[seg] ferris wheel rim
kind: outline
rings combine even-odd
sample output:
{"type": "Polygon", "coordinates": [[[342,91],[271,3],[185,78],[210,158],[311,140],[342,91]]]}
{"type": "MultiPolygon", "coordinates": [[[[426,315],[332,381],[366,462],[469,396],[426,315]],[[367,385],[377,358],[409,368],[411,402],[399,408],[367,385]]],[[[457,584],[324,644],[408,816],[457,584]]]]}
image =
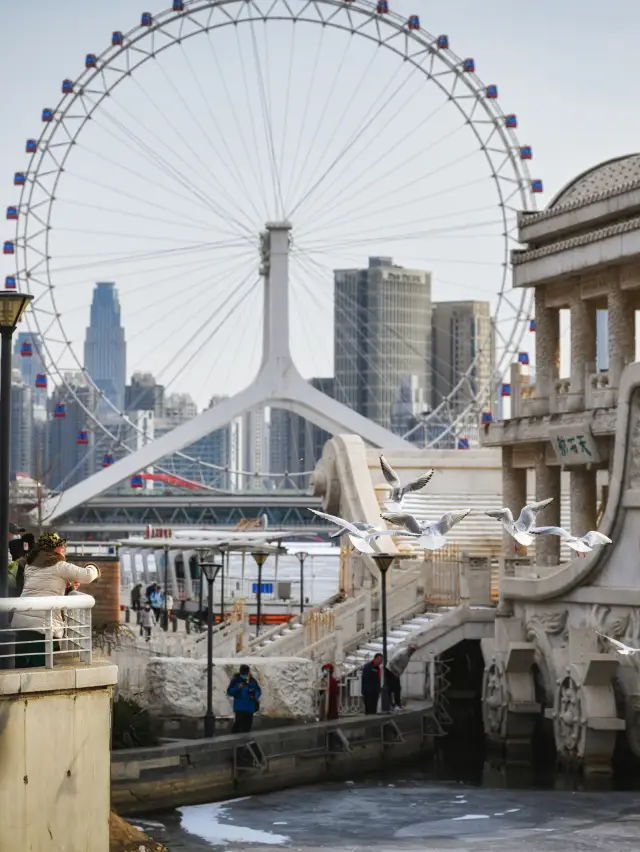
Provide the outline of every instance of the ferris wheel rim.
{"type": "MultiPolygon", "coordinates": [[[[191,0],[182,11],[167,10],[154,16],[152,27],[138,25],[123,35],[124,44],[120,47],[112,45],[97,57],[96,67],[84,69],[72,84],[73,92],[62,97],[37,141],[36,164],[24,173],[31,181],[25,180],[20,197],[20,217],[16,225],[16,253],[24,257],[23,270],[18,264],[17,277],[29,284],[38,265],[29,267],[29,244],[38,234],[28,236],[29,215],[33,212],[31,200],[46,157],[51,157],[56,162],[50,150],[51,141],[62,126],[70,138],[61,160],[47,204],[45,243],[48,249],[51,230],[51,217],[57,186],[74,144],[94,114],[117,86],[150,59],[193,36],[242,23],[286,21],[320,24],[369,39],[402,56],[390,40],[399,36],[405,43],[405,58],[454,103],[467,121],[492,170],[491,176],[496,187],[505,231],[503,235],[505,249],[501,287],[493,316],[497,316],[506,291],[510,264],[507,213],[510,199],[518,194],[522,210],[536,209],[527,162],[515,156],[520,147],[514,130],[506,126],[506,116],[496,98],[490,99],[483,95],[487,88],[475,72],[463,73],[460,67],[464,60],[449,48],[436,50],[437,38],[423,29],[407,30],[407,20],[392,12],[382,15],[376,14],[376,4],[363,0],[308,0],[300,13],[293,13],[285,0],[279,4],[290,13],[286,15],[271,15],[279,0],[261,13],[255,0],[191,0]],[[508,165],[515,176],[515,190],[506,198],[486,144],[495,134],[503,144],[501,151],[506,157],[501,169],[508,165]],[[208,26],[170,39],[163,27],[207,10],[211,11],[208,26]],[[432,72],[435,62],[441,62],[454,77],[453,90],[460,82],[472,96],[470,117],[458,96],[452,94],[432,72]],[[214,9],[225,7],[252,8],[256,15],[210,24],[214,9]],[[483,141],[472,115],[479,106],[494,126],[491,135],[483,141]],[[79,100],[86,113],[71,136],[64,123],[73,107],[79,100]],[[84,101],[88,85],[99,77],[105,81],[103,92],[93,91],[99,97],[87,112],[84,101]],[[378,39],[353,26],[352,18],[358,16],[376,25],[378,39]],[[140,42],[153,38],[161,30],[168,41],[148,52],[140,50],[140,42]],[[124,56],[127,69],[116,69],[116,78],[107,86],[104,74],[109,65],[124,56]],[[304,17],[305,9],[327,7],[334,10],[328,19],[304,17]],[[414,59],[423,54],[431,59],[431,69],[428,73],[414,59]],[[341,10],[352,24],[349,28],[334,20],[341,10]],[[409,41],[421,46],[419,53],[407,57],[409,41]],[[129,57],[134,49],[143,57],[131,67],[129,57]],[[394,32],[386,41],[379,33],[386,29],[394,32]]],[[[517,309],[507,300],[516,314],[499,363],[512,359],[524,336],[531,307],[531,294],[523,289],[517,309]]],[[[81,406],[89,418],[115,444],[131,452],[130,448],[79,400],[47,348],[46,337],[42,332],[36,308],[34,312],[36,331],[48,355],[48,366],[81,406]]],[[[429,446],[438,443],[473,413],[478,413],[478,398],[493,390],[506,370],[497,365],[488,383],[477,390],[476,398],[467,404],[429,446]]],[[[100,390],[76,354],[64,330],[61,313],[53,311],[65,344],[86,380],[119,418],[140,435],[143,431],[100,390]]],[[[448,410],[448,403],[468,381],[468,377],[485,347],[485,342],[460,381],[417,428],[421,427],[448,410]]],[[[55,310],[55,301],[49,264],[51,256],[45,252],[46,283],[39,282],[48,291],[55,310]]],[[[179,456],[209,469],[226,470],[228,466],[213,465],[178,451],[179,456]]],[[[248,476],[270,476],[263,472],[233,471],[248,476]]],[[[287,473],[291,477],[307,476],[309,472],[287,473]]]]}

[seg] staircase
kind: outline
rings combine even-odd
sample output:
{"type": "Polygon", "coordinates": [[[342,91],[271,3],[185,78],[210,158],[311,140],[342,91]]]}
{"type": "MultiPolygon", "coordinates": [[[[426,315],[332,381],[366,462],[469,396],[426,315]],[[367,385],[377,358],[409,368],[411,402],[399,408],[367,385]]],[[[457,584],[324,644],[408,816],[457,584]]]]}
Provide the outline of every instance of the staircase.
{"type": "MultiPolygon", "coordinates": [[[[446,612],[451,611],[455,607],[442,607],[436,612],[425,612],[410,619],[399,626],[389,631],[387,637],[388,657],[392,657],[397,646],[411,644],[412,636],[421,632],[436,621],[446,612]]],[[[360,667],[372,658],[374,654],[383,652],[383,640],[381,636],[365,643],[346,655],[342,668],[344,673],[348,673],[360,667]]]]}

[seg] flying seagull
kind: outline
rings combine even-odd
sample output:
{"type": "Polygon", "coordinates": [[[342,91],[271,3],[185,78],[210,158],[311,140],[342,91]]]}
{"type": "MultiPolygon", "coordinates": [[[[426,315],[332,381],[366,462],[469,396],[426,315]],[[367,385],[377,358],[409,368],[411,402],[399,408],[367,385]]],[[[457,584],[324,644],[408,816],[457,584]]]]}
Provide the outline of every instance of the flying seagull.
{"type": "Polygon", "coordinates": [[[429,550],[439,550],[446,542],[445,536],[451,529],[468,515],[471,510],[460,512],[448,512],[437,521],[418,521],[413,515],[406,513],[385,513],[381,515],[384,520],[403,527],[410,535],[420,535],[420,545],[429,550]]]}
{"type": "MultiPolygon", "coordinates": [[[[517,521],[514,522],[513,515],[510,509],[505,507],[501,509],[485,512],[485,515],[496,519],[500,521],[507,532],[520,544],[524,546],[529,546],[534,540],[531,531],[535,524],[538,513],[551,503],[555,499],[551,497],[545,500],[526,505],[521,511],[517,521]]],[[[517,544],[515,549],[517,552],[517,544]]]]}
{"type": "Polygon", "coordinates": [[[598,635],[606,639],[613,644],[617,653],[624,656],[628,656],[640,653],[640,649],[628,646],[621,642],[598,631],[595,631],[598,635]]]}
{"type": "Polygon", "coordinates": [[[382,536],[386,536],[395,537],[412,535],[416,538],[420,533],[408,533],[403,530],[391,530],[384,528],[375,527],[374,525],[362,522],[350,522],[336,516],[310,509],[316,515],[337,525],[340,529],[330,537],[336,537],[346,533],[354,547],[361,552],[366,553],[375,553],[369,542],[382,536]]]}
{"type": "Polygon", "coordinates": [[[589,531],[584,535],[579,537],[573,535],[562,527],[547,526],[549,527],[533,527],[530,532],[534,535],[554,535],[558,536],[563,540],[565,544],[576,552],[584,554],[585,558],[587,553],[592,551],[597,546],[611,544],[612,540],[605,535],[597,531],[589,531]]]}
{"type": "Polygon", "coordinates": [[[384,504],[392,511],[400,511],[403,505],[404,497],[409,493],[421,490],[428,484],[435,472],[433,469],[422,474],[416,479],[403,486],[401,481],[398,475],[384,457],[380,454],[380,465],[385,479],[391,487],[391,493],[389,501],[384,504]]]}

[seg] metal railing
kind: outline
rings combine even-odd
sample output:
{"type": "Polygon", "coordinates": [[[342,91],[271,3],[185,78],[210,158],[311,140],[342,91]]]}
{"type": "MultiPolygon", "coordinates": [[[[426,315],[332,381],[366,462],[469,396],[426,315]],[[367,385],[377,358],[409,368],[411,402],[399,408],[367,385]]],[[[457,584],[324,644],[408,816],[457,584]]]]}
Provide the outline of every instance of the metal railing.
{"type": "Polygon", "coordinates": [[[78,661],[89,666],[92,661],[92,639],[91,610],[95,604],[94,598],[86,594],[63,596],[46,596],[0,599],[0,612],[11,620],[14,613],[25,613],[38,619],[42,626],[34,627],[15,627],[11,625],[0,628],[0,659],[15,658],[15,669],[24,668],[25,657],[30,657],[30,667],[34,666],[33,657],[40,666],[53,669],[54,663],[63,664],[78,661]]]}

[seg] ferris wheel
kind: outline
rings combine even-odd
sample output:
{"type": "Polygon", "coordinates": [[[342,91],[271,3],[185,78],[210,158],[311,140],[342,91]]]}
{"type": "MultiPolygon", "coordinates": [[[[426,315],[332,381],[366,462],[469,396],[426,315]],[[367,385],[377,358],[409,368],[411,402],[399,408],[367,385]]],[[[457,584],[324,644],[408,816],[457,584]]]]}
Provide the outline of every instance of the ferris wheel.
{"type": "MultiPolygon", "coordinates": [[[[456,55],[449,35],[431,35],[417,14],[399,14],[387,0],[174,0],[170,9],[157,14],[144,11],[133,30],[114,31],[103,53],[86,53],[79,77],[61,80],[61,98],[41,111],[42,132],[26,141],[27,164],[13,175],[19,198],[6,214],[16,225],[15,237],[4,241],[4,254],[15,256],[15,269],[5,276],[5,288],[20,288],[35,296],[26,321],[45,368],[36,378],[38,388],[56,386],[85,413],[77,443],[104,447],[105,465],[136,449],[145,431],[86,369],[83,344],[94,282],[114,281],[117,285],[128,344],[128,372],[150,372],[165,389],[189,394],[202,407],[247,385],[260,364],[262,325],[261,239],[266,221],[290,221],[291,346],[297,363],[305,376],[328,377],[339,354],[333,335],[333,271],[366,268],[370,256],[389,257],[401,267],[429,272],[433,301],[490,301],[490,318],[465,369],[451,377],[451,365],[434,357],[432,374],[448,373],[447,392],[432,400],[403,437],[436,447],[452,435],[461,447],[474,427],[493,418],[494,400],[509,393],[504,379],[513,360],[525,361],[526,335],[532,330],[530,293],[510,290],[510,250],[514,247],[517,212],[532,209],[543,182],[530,176],[531,147],[517,141],[518,118],[500,109],[497,85],[480,81],[473,58],[456,55]],[[93,394],[80,393],[78,373],[93,394]]],[[[381,394],[385,384],[369,342],[359,347],[356,331],[349,356],[381,394]]],[[[215,488],[215,471],[228,469],[185,449],[173,454],[192,465],[187,480],[215,488]]],[[[378,315],[378,330],[398,337],[398,348],[421,356],[423,349],[378,315]]],[[[255,477],[283,477],[264,464],[260,471],[239,468],[234,474],[255,477]]],[[[168,463],[154,469],[169,478],[176,474],[168,463]]],[[[336,372],[334,396],[347,395],[336,372]]],[[[62,401],[53,416],[65,416],[62,401]]]]}

